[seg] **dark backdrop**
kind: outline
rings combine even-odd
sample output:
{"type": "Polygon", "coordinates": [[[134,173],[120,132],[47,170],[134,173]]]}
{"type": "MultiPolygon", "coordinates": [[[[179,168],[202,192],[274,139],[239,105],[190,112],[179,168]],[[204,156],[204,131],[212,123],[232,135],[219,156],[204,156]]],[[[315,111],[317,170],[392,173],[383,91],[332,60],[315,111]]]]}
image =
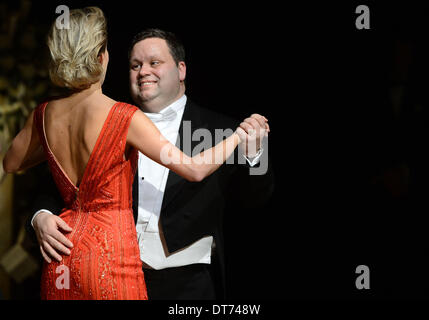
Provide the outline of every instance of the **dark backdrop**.
{"type": "Polygon", "coordinates": [[[49,24],[55,17],[55,7],[61,3],[73,8],[95,4],[103,9],[108,19],[110,63],[103,91],[115,99],[129,102],[127,53],[130,40],[135,33],[147,27],[157,27],[175,32],[184,42],[187,54],[187,95],[199,104],[240,119],[256,112],[265,115],[270,121],[269,155],[275,171],[276,187],[272,202],[262,210],[229,212],[225,218],[228,297],[249,299],[318,298],[353,298],[426,297],[428,290],[427,268],[428,242],[424,219],[426,212],[426,146],[428,103],[426,96],[427,74],[426,23],[422,4],[369,4],[371,30],[357,30],[355,25],[357,1],[346,4],[331,3],[279,4],[275,2],[202,2],[198,4],[166,3],[159,1],[46,1],[34,3],[34,23],[49,24]],[[360,290],[355,287],[357,265],[367,265],[371,271],[371,290],[360,290]]]}

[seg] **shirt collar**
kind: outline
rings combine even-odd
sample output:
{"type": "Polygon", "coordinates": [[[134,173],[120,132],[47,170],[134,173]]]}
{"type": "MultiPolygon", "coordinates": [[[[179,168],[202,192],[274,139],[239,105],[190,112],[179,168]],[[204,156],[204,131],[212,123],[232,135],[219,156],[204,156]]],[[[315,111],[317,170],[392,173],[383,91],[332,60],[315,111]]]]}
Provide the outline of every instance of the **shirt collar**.
{"type": "Polygon", "coordinates": [[[183,95],[183,96],[174,102],[157,113],[144,113],[154,122],[167,121],[171,121],[175,119],[177,116],[177,114],[183,110],[185,106],[187,99],[186,95],[183,95]]]}

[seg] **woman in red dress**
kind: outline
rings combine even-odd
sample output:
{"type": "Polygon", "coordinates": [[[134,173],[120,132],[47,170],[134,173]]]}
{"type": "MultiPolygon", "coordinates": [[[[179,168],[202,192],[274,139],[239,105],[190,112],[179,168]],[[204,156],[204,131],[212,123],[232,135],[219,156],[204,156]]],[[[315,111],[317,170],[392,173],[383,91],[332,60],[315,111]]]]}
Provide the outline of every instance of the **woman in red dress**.
{"type": "Polygon", "coordinates": [[[70,96],[41,103],[31,114],[24,127],[15,138],[4,159],[3,165],[6,172],[13,172],[30,167],[47,160],[57,186],[64,200],[65,207],[59,216],[74,230],[66,236],[74,245],[69,256],[64,256],[61,262],[45,263],[42,270],[41,299],[147,299],[147,295],[132,211],[132,183],[137,163],[137,150],[190,181],[200,181],[217,169],[222,164],[212,159],[227,159],[246,134],[244,127],[211,149],[189,158],[163,137],[153,123],[135,106],[113,100],[102,93],[102,87],[108,63],[106,20],[102,11],[94,6],[70,11],[70,29],[58,29],[54,23],[49,31],[48,44],[51,54],[50,76],[55,85],[70,89],[70,96]]]}

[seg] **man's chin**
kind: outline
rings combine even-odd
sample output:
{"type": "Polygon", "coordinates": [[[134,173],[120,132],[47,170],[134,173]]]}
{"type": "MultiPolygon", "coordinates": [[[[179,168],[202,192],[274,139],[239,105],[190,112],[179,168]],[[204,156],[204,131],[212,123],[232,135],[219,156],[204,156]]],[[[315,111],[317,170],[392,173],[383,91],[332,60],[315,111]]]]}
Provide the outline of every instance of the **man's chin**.
{"type": "Polygon", "coordinates": [[[141,96],[141,101],[143,102],[147,102],[151,101],[155,99],[155,96],[153,95],[143,95],[145,96],[141,96]]]}
{"type": "Polygon", "coordinates": [[[154,90],[154,88],[144,88],[140,89],[140,94],[141,98],[145,100],[145,101],[149,101],[153,99],[157,96],[157,91],[154,90]]]}
{"type": "Polygon", "coordinates": [[[145,103],[149,103],[154,100],[156,99],[157,95],[153,94],[149,95],[147,94],[143,94],[145,95],[140,95],[138,100],[142,103],[145,104],[145,103]]]}

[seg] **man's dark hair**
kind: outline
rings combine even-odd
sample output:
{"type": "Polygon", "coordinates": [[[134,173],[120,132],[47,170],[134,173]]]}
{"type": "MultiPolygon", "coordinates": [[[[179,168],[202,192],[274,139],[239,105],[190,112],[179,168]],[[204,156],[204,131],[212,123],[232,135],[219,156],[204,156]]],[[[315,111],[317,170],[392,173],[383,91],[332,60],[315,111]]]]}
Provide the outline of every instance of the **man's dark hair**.
{"type": "Polygon", "coordinates": [[[180,40],[174,33],[155,28],[148,28],[136,34],[132,40],[128,53],[128,57],[130,60],[132,50],[135,44],[145,39],[150,38],[159,38],[165,40],[169,48],[171,54],[177,65],[181,61],[185,61],[185,50],[183,45],[180,40]]]}

